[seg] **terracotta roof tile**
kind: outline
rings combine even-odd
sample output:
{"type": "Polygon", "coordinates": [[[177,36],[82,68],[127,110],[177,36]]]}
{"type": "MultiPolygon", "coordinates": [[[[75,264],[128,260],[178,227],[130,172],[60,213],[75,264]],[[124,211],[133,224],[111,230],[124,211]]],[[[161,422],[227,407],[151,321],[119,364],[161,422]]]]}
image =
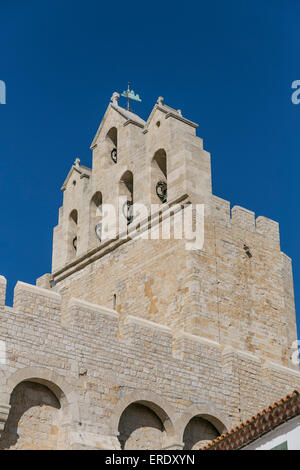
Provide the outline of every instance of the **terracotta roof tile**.
{"type": "Polygon", "coordinates": [[[300,389],[288,395],[280,400],[273,403],[269,407],[258,413],[251,418],[225,433],[221,435],[205,446],[200,450],[237,450],[256,439],[266,432],[272,429],[287,420],[300,414],[300,389]]]}

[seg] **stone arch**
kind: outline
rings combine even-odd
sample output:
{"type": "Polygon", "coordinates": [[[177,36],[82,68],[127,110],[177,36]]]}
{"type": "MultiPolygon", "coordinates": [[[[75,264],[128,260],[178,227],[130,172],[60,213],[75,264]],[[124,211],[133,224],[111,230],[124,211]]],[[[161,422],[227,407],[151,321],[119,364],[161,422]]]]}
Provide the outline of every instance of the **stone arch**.
{"type": "Polygon", "coordinates": [[[167,201],[167,183],[168,177],[167,158],[167,154],[165,149],[161,148],[155,152],[151,161],[151,203],[158,203],[159,201],[162,203],[167,201]]]}
{"type": "Polygon", "coordinates": [[[103,161],[103,167],[106,168],[110,168],[110,167],[118,162],[118,132],[117,128],[113,126],[109,129],[107,133],[104,141],[105,147],[105,157],[103,161]]]}
{"type": "Polygon", "coordinates": [[[122,196],[127,196],[128,198],[133,200],[133,181],[134,179],[133,172],[129,170],[126,170],[122,175],[119,182],[119,195],[122,196]]]}
{"type": "Polygon", "coordinates": [[[112,436],[119,436],[119,425],[124,412],[127,410],[133,405],[140,408],[140,409],[145,408],[151,411],[156,418],[162,423],[162,430],[165,434],[163,438],[166,441],[175,436],[175,429],[174,425],[175,419],[175,413],[172,406],[162,397],[152,392],[144,391],[139,392],[133,392],[123,397],[116,406],[110,420],[110,427],[112,436]]]}
{"type": "Polygon", "coordinates": [[[76,394],[62,376],[49,369],[40,367],[27,367],[29,368],[20,369],[8,377],[6,388],[7,401],[6,405],[9,410],[11,402],[11,408],[7,417],[7,421],[2,434],[2,440],[1,444],[3,448],[23,448],[24,445],[30,448],[54,448],[64,442],[63,447],[67,446],[70,441],[70,434],[71,426],[79,422],[79,415],[77,398],[76,394]],[[35,436],[31,436],[31,431],[36,428],[43,429],[44,444],[42,437],[40,442],[39,438],[35,436]],[[22,438],[20,442],[19,428],[24,431],[21,434],[22,438]]]}
{"type": "Polygon", "coordinates": [[[117,128],[114,126],[113,125],[108,131],[106,135],[106,139],[109,139],[114,146],[116,147],[118,144],[117,128]]]}
{"type": "Polygon", "coordinates": [[[30,381],[21,381],[13,390],[10,397],[10,409],[1,435],[0,446],[0,450],[55,450],[62,447],[62,442],[66,442],[67,430],[63,426],[63,416],[62,407],[59,401],[53,392],[46,386],[36,382],[30,381]]]}
{"type": "Polygon", "coordinates": [[[212,405],[210,404],[204,405],[193,405],[187,409],[185,413],[181,417],[176,424],[178,431],[180,440],[182,441],[185,448],[189,448],[187,444],[187,435],[188,427],[198,428],[199,438],[201,433],[200,427],[202,427],[202,432],[207,433],[207,440],[210,440],[227,431],[231,426],[229,421],[226,415],[212,405]]]}
{"type": "Polygon", "coordinates": [[[101,236],[102,228],[101,230],[102,213],[102,209],[103,199],[102,192],[96,191],[93,195],[90,201],[89,214],[89,244],[92,246],[101,241],[101,236]]]}
{"type": "Polygon", "coordinates": [[[74,419],[79,421],[77,396],[70,384],[67,383],[63,377],[50,369],[42,367],[26,367],[18,370],[8,377],[7,384],[7,390],[10,394],[13,390],[20,382],[27,381],[35,382],[44,385],[50,389],[61,403],[64,407],[73,406],[73,412],[72,414],[74,419]]]}
{"type": "Polygon", "coordinates": [[[119,181],[118,196],[122,199],[122,203],[121,201],[123,215],[127,220],[127,226],[132,222],[132,212],[134,200],[134,176],[132,171],[126,170],[122,175],[119,181]]]}
{"type": "Polygon", "coordinates": [[[78,212],[75,208],[70,213],[68,219],[67,229],[68,231],[67,235],[68,243],[68,257],[71,258],[75,257],[77,252],[78,242],[78,212]]]}

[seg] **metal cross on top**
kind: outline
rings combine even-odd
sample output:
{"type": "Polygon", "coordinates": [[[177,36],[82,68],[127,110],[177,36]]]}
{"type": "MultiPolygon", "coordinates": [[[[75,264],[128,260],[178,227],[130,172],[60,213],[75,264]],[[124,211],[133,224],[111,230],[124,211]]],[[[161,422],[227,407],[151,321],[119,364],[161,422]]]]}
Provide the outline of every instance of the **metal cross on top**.
{"type": "Polygon", "coordinates": [[[128,81],[128,86],[127,90],[122,92],[121,96],[127,98],[128,101],[127,106],[127,110],[130,111],[130,99],[136,101],[140,102],[142,101],[137,93],[136,96],[133,90],[130,90],[130,84],[128,81]]]}

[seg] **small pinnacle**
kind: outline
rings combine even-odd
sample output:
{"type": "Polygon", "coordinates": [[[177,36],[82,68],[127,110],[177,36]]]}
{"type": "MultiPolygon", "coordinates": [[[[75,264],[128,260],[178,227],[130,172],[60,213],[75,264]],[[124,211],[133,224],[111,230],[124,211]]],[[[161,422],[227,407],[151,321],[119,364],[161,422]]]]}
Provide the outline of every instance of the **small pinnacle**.
{"type": "Polygon", "coordinates": [[[159,96],[157,100],[157,104],[159,105],[163,105],[164,98],[160,96],[159,96]]]}
{"type": "Polygon", "coordinates": [[[78,167],[79,167],[80,159],[78,158],[76,158],[74,164],[75,162],[75,166],[78,167]]]}
{"type": "Polygon", "coordinates": [[[111,100],[112,103],[117,106],[118,104],[118,99],[120,98],[120,94],[116,92],[115,91],[112,95],[111,100]]]}

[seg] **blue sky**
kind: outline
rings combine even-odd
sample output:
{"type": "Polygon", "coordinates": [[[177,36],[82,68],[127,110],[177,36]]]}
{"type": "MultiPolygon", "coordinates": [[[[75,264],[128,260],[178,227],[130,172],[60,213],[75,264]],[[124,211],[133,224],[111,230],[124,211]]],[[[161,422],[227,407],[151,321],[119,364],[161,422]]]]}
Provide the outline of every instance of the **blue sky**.
{"type": "Polygon", "coordinates": [[[300,107],[291,103],[291,82],[300,78],[299,5],[297,1],[261,0],[222,0],[175,2],[132,2],[68,1],[0,0],[0,42],[1,46],[0,78],[7,84],[7,105],[0,105],[0,203],[1,217],[0,246],[0,272],[8,278],[8,303],[11,303],[13,288],[18,279],[31,283],[38,277],[51,269],[52,230],[56,223],[62,196],[59,188],[76,156],[87,166],[91,165],[90,145],[113,91],[123,91],[129,79],[144,101],[135,105],[135,111],[146,119],[159,95],[164,95],[166,104],[182,109],[183,115],[199,124],[198,135],[203,138],[205,147],[212,154],[213,190],[218,196],[280,222],[282,250],[293,258],[296,303],[300,301],[300,257],[297,178],[299,173],[300,137],[299,133],[300,107]]]}

